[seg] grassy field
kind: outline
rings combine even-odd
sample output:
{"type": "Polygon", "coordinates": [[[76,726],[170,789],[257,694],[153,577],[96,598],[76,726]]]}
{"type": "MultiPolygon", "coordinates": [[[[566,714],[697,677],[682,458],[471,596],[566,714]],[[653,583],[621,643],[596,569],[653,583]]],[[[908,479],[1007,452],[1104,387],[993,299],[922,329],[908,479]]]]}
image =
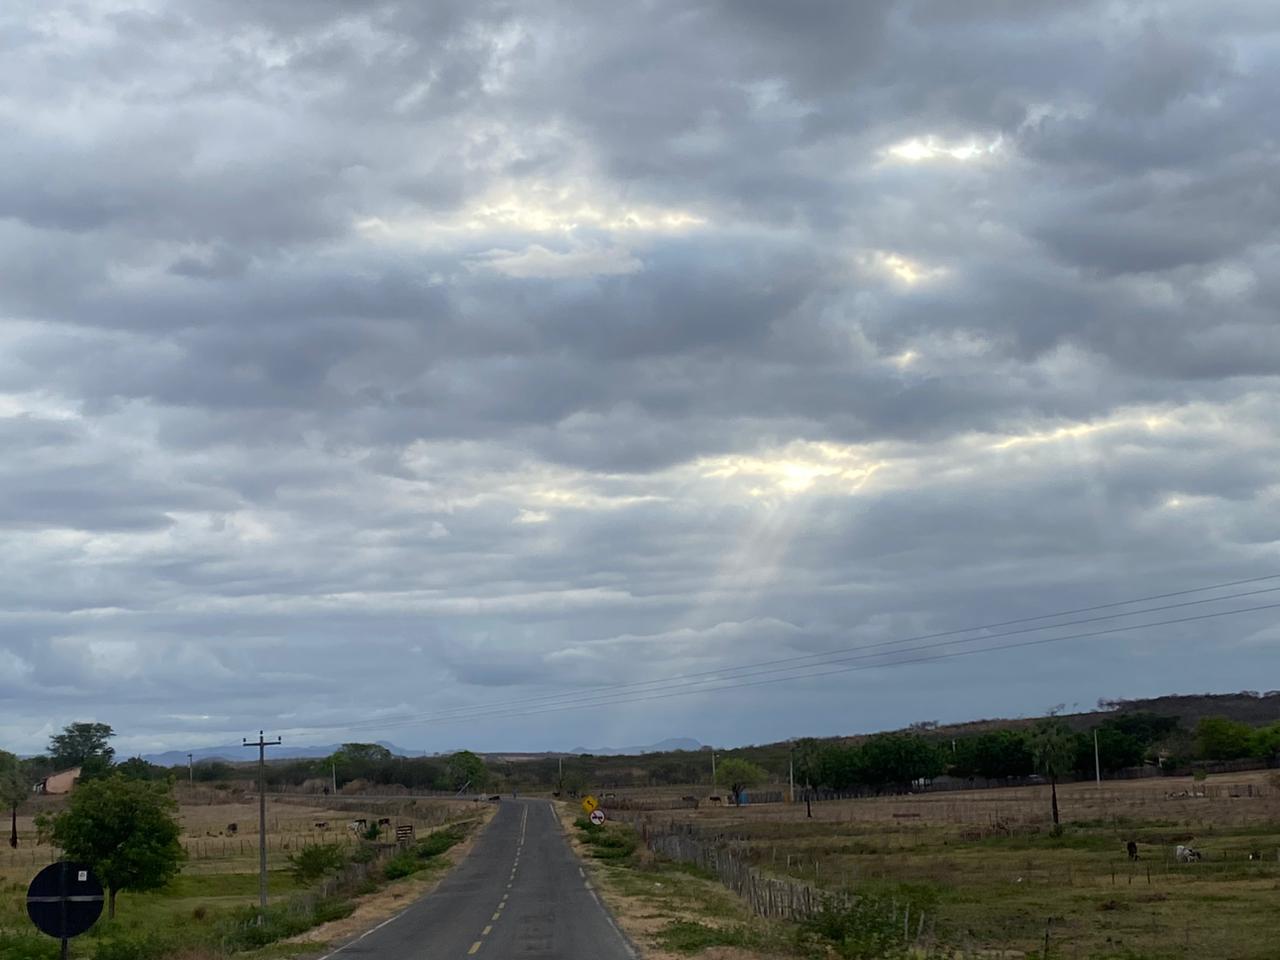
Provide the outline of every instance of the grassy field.
{"type": "MultiPolygon", "coordinates": [[[[674,820],[696,824],[704,835],[721,837],[763,872],[900,906],[911,905],[913,918],[924,914],[937,943],[971,956],[994,950],[1040,958],[1048,934],[1048,957],[1128,959],[1213,956],[1250,960],[1280,956],[1271,924],[1280,883],[1280,790],[1265,773],[1213,778],[1200,782],[1167,779],[1065,786],[1059,790],[1064,828],[1059,836],[1050,830],[1048,787],[921,795],[813,804],[813,819],[807,818],[804,804],[670,811],[648,815],[653,823],[674,820]],[[1172,855],[1178,843],[1192,844],[1205,855],[1202,863],[1178,864],[1172,855]],[[1137,841],[1141,859],[1131,863],[1124,844],[1137,841]]],[[[745,951],[753,937],[777,953],[788,938],[764,937],[760,926],[737,917],[745,951]]],[[[647,893],[651,913],[691,919],[647,893]]],[[[618,890],[635,892],[633,880],[614,878],[618,890]]],[[[693,930],[688,942],[696,953],[699,934],[693,930]]]]}
{"type": "MultiPolygon", "coordinates": [[[[156,934],[176,942],[212,942],[218,940],[229,918],[258,902],[258,809],[256,803],[235,802],[213,803],[182,803],[183,844],[189,855],[180,875],[161,891],[119,894],[116,920],[109,924],[104,917],[87,936],[73,941],[72,956],[96,957],[102,941],[156,934]],[[233,833],[227,828],[234,822],[238,828],[233,833]]],[[[353,851],[358,841],[346,825],[353,819],[391,819],[391,825],[414,824],[419,840],[441,826],[487,815],[485,806],[444,800],[397,801],[363,801],[353,797],[331,802],[317,798],[314,806],[295,798],[270,802],[267,819],[269,890],[273,903],[283,904],[301,891],[289,871],[289,857],[310,845],[336,842],[353,851]]],[[[30,879],[43,866],[59,858],[56,849],[37,843],[33,813],[19,818],[20,848],[0,847],[0,934],[32,932],[25,910],[25,892],[30,879]]],[[[315,949],[315,943],[277,946],[265,951],[269,955],[286,955],[315,949]]],[[[44,813],[58,809],[55,801],[43,800],[44,813]]],[[[423,870],[439,869],[443,862],[423,863],[423,870]]],[[[335,918],[351,907],[349,903],[334,912],[335,918]]]]}

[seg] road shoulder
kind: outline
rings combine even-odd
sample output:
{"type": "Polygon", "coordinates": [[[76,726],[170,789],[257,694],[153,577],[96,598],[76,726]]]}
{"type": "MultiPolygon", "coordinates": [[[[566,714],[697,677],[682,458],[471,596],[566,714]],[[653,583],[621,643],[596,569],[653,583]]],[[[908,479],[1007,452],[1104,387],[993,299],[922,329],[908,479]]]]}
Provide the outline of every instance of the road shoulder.
{"type": "Polygon", "coordinates": [[[625,861],[599,860],[581,839],[574,822],[581,814],[574,806],[561,802],[553,805],[567,841],[581,863],[584,874],[617,925],[643,960],[682,960],[694,953],[705,960],[772,960],[789,955],[767,946],[773,935],[763,924],[752,921],[742,901],[714,880],[657,860],[641,846],[625,861]]]}

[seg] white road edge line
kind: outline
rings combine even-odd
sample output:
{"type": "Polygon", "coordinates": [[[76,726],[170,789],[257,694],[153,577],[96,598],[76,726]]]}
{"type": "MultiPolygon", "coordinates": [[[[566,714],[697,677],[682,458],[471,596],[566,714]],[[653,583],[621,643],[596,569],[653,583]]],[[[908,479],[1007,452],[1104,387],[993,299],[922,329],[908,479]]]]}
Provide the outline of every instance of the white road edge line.
{"type": "Polygon", "coordinates": [[[371,934],[379,930],[403,916],[411,908],[406,909],[386,920],[362,934],[355,939],[318,959],[321,960],[327,960],[350,947],[358,943],[371,934]]]}

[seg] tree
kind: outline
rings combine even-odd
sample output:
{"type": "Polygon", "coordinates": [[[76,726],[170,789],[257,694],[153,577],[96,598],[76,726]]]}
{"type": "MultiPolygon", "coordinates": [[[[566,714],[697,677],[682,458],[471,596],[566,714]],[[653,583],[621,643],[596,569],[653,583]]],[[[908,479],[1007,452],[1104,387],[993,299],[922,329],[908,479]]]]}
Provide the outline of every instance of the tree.
{"type": "Polygon", "coordinates": [[[823,749],[819,741],[813,738],[801,738],[795,742],[793,752],[794,769],[796,781],[806,787],[811,787],[821,783],[821,764],[823,749]]]}
{"type": "Polygon", "coordinates": [[[1251,754],[1256,757],[1265,758],[1270,758],[1280,754],[1280,723],[1274,723],[1254,731],[1251,740],[1251,754]]]}
{"type": "MultiPolygon", "coordinates": [[[[128,779],[148,781],[155,780],[164,780],[170,775],[165,768],[152,764],[140,757],[132,757],[115,766],[113,770],[128,779]]],[[[84,782],[82,777],[80,782],[84,782]]]]}
{"type": "Polygon", "coordinates": [[[1060,719],[1049,717],[1037,724],[1030,737],[1030,746],[1036,769],[1049,778],[1051,786],[1051,799],[1052,819],[1056,830],[1061,826],[1056,791],[1057,780],[1071,773],[1076,757],[1076,740],[1069,728],[1060,719]]]}
{"type": "Polygon", "coordinates": [[[56,769],[63,770],[88,764],[95,760],[110,765],[114,757],[114,750],[108,743],[115,734],[109,725],[101,723],[72,723],[65,727],[63,733],[51,737],[48,751],[56,769]]]}
{"type": "Polygon", "coordinates": [[[177,806],[169,784],[131,780],[117,775],[80,785],[71,795],[66,809],[50,819],[41,819],[40,826],[68,859],[88,863],[108,890],[108,918],[114,918],[117,893],[121,890],[140,891],[159,889],[177,874],[186,855],[180,841],[180,827],[175,816],[177,806]]]}
{"type": "Polygon", "coordinates": [[[1244,723],[1230,720],[1224,717],[1204,717],[1199,722],[1196,729],[1196,748],[1199,758],[1207,760],[1230,760],[1245,757],[1250,754],[1254,735],[1253,729],[1244,723]]]}
{"type": "Polygon", "coordinates": [[[974,774],[987,779],[1001,779],[1026,776],[1033,772],[1034,764],[1026,735],[1020,731],[1008,730],[986,732],[969,740],[967,753],[974,774]]]}
{"type": "Polygon", "coordinates": [[[9,843],[12,848],[18,848],[18,837],[16,820],[18,807],[27,799],[30,791],[28,782],[22,771],[19,759],[13,754],[0,750],[0,805],[9,808],[11,813],[11,831],[9,843]]]}
{"type": "Polygon", "coordinates": [[[482,789],[487,781],[487,769],[482,758],[470,751],[460,751],[447,758],[446,773],[451,789],[459,792],[469,784],[473,789],[482,789]]]}
{"type": "Polygon", "coordinates": [[[871,736],[861,746],[861,765],[865,782],[877,785],[894,785],[906,792],[914,781],[936,777],[944,768],[942,754],[934,744],[915,734],[890,733],[871,736]]]}
{"type": "Polygon", "coordinates": [[[732,757],[724,760],[718,765],[716,776],[717,782],[727,785],[735,803],[739,803],[742,792],[766,780],[768,775],[766,771],[754,764],[740,758],[732,757]]]}

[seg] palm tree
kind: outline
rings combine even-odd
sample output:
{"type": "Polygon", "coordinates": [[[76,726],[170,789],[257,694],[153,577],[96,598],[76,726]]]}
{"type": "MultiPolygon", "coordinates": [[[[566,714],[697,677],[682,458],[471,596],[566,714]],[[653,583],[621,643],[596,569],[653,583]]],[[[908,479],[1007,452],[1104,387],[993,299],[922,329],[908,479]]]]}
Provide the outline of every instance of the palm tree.
{"type": "Polygon", "coordinates": [[[1055,830],[1060,828],[1059,810],[1056,792],[1057,780],[1071,772],[1075,757],[1074,737],[1069,728],[1061,720],[1051,717],[1041,721],[1033,730],[1030,740],[1031,750],[1036,768],[1049,778],[1051,787],[1052,818],[1055,830]]]}

